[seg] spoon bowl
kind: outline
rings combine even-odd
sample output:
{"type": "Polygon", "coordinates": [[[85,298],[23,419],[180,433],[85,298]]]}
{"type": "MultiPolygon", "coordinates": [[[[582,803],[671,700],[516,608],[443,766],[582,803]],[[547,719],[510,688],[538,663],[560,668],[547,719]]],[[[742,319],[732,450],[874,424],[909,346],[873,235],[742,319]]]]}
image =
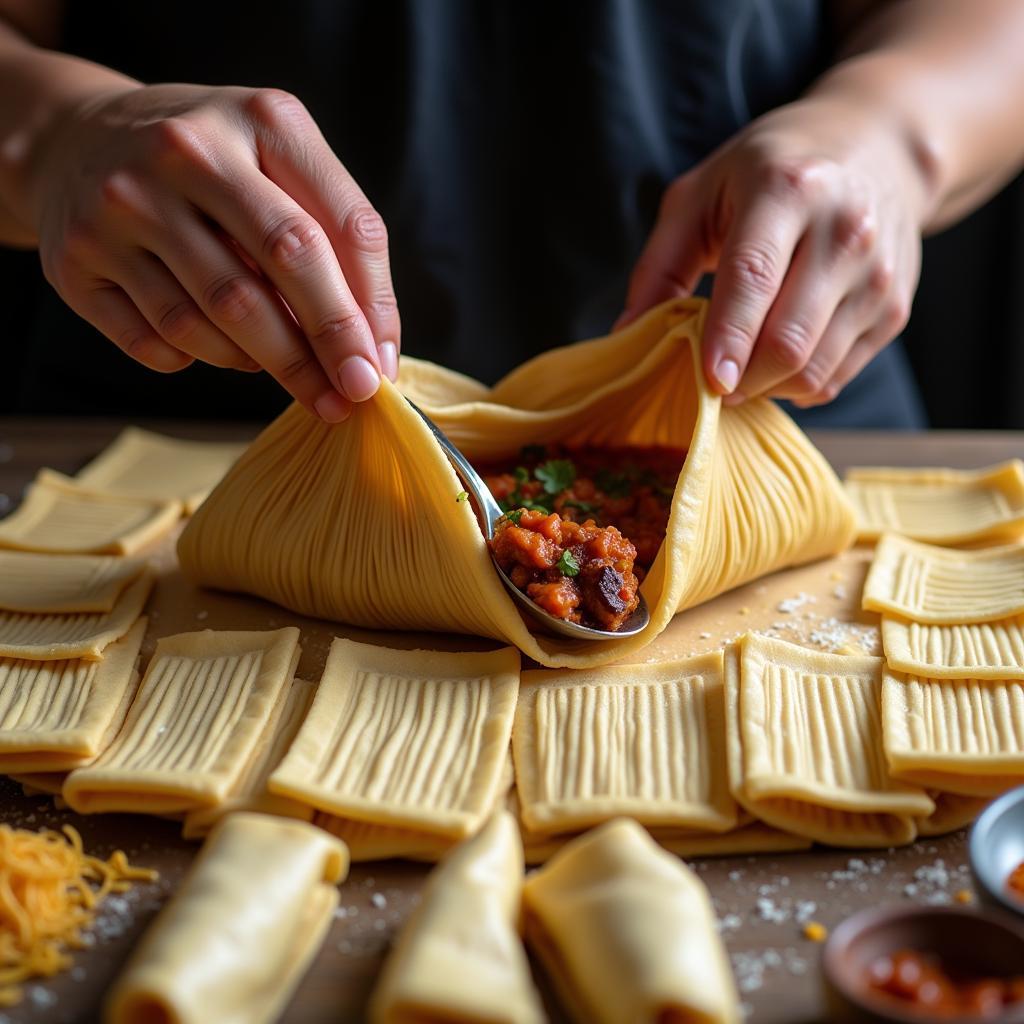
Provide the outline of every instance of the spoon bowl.
{"type": "MultiPolygon", "coordinates": [[[[647,604],[641,593],[637,607],[617,631],[607,631],[585,626],[553,616],[540,607],[514,584],[495,559],[492,551],[492,561],[501,580],[514,599],[528,615],[550,632],[571,638],[587,640],[609,640],[624,639],[638,634],[649,624],[650,616],[647,604]]],[[[490,542],[494,536],[494,525],[504,514],[482,479],[466,458],[437,425],[410,400],[410,405],[423,420],[448,458],[464,486],[476,504],[486,540],[490,542]]]]}

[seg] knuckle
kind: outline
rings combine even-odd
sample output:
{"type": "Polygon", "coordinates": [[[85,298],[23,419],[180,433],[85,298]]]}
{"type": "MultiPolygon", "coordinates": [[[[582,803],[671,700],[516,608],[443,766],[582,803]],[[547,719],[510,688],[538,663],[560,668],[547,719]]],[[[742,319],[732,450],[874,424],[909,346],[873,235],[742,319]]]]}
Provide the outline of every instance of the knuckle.
{"type": "Polygon", "coordinates": [[[204,288],[204,303],[215,319],[231,324],[237,324],[246,320],[254,314],[260,303],[260,293],[256,285],[250,278],[237,274],[231,276],[216,278],[204,288]]]}
{"type": "Polygon", "coordinates": [[[151,129],[154,137],[154,144],[160,156],[167,160],[177,161],[182,159],[201,160],[205,157],[206,147],[202,132],[194,122],[184,117],[178,116],[165,118],[154,123],[151,129]]]}
{"type": "Polygon", "coordinates": [[[877,297],[884,296],[890,291],[894,280],[895,270],[892,262],[883,260],[874,264],[869,273],[867,284],[869,291],[877,297]]]}
{"type": "Polygon", "coordinates": [[[139,188],[132,175],[123,170],[111,171],[101,179],[98,185],[99,198],[102,206],[107,209],[123,211],[136,209],[139,202],[139,188]]]}
{"type": "Polygon", "coordinates": [[[904,329],[909,321],[910,311],[910,303],[900,297],[893,297],[888,301],[883,314],[883,322],[887,333],[892,337],[904,329]]]}
{"type": "Polygon", "coordinates": [[[398,317],[398,305],[394,295],[381,295],[375,297],[369,302],[364,305],[364,313],[368,316],[380,321],[389,320],[398,317]]]}
{"type": "Polygon", "coordinates": [[[833,226],[833,242],[837,249],[859,255],[867,254],[874,245],[877,235],[877,227],[874,217],[866,207],[853,205],[840,209],[836,215],[833,226]]]}
{"type": "Polygon", "coordinates": [[[185,299],[174,303],[165,305],[157,311],[157,328],[160,335],[172,345],[184,341],[194,334],[202,322],[202,317],[192,300],[185,299]]]}
{"type": "Polygon", "coordinates": [[[322,259],[327,243],[326,237],[320,226],[310,217],[297,217],[291,216],[283,219],[274,225],[266,234],[264,248],[268,260],[279,269],[285,272],[292,272],[306,268],[322,259]]]}
{"type": "Polygon", "coordinates": [[[370,205],[362,204],[357,206],[349,213],[343,225],[343,234],[347,241],[356,248],[369,253],[380,253],[388,251],[388,233],[383,219],[370,205]]]}
{"type": "Polygon", "coordinates": [[[806,200],[814,193],[821,175],[821,163],[818,159],[770,156],[764,160],[760,173],[767,190],[777,195],[792,199],[806,200]]]}
{"type": "Polygon", "coordinates": [[[777,286],[777,254],[766,244],[746,243],[735,248],[728,259],[727,269],[735,280],[744,288],[758,295],[772,294],[777,286]]]}
{"type": "Polygon", "coordinates": [[[783,324],[773,332],[768,347],[772,361],[781,370],[794,372],[803,370],[807,363],[812,349],[813,339],[809,327],[801,320],[791,320],[783,324]]]}
{"type": "Polygon", "coordinates": [[[297,380],[308,375],[311,371],[316,369],[316,364],[311,354],[303,353],[297,355],[283,363],[277,370],[275,375],[282,384],[293,384],[297,380]]]}
{"type": "Polygon", "coordinates": [[[99,254],[100,244],[98,233],[92,221],[82,218],[78,218],[69,222],[65,227],[56,258],[68,265],[76,261],[86,264],[94,264],[99,254]]]}
{"type": "Polygon", "coordinates": [[[361,337],[366,329],[365,319],[360,312],[351,312],[325,320],[316,326],[309,337],[309,341],[316,347],[328,347],[340,341],[361,337]]]}
{"type": "Polygon", "coordinates": [[[248,112],[254,119],[264,124],[275,126],[290,125],[309,120],[310,116],[304,104],[294,95],[286,90],[275,88],[261,88],[253,91],[245,105],[248,112]]]}

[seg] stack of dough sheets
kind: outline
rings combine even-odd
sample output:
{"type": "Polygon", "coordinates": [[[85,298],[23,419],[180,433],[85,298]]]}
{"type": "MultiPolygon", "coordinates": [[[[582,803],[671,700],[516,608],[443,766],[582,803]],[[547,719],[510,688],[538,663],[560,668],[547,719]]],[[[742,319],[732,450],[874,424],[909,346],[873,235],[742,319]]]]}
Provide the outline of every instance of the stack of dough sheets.
{"type": "Polygon", "coordinates": [[[173,1021],[179,1024],[206,1024],[211,1021],[268,1024],[277,1019],[322,942],[339,900],[337,885],[347,875],[348,857],[343,843],[307,823],[245,812],[228,815],[214,830],[182,885],[147,932],[109,995],[104,1019],[111,1024],[135,1024],[140,1021],[173,1021]]]}
{"type": "Polygon", "coordinates": [[[436,849],[475,833],[503,799],[508,782],[505,770],[519,681],[519,653],[511,647],[481,654],[391,650],[337,638],[333,643],[313,704],[286,757],[269,778],[269,790],[337,818],[327,823],[333,833],[351,838],[361,850],[386,848],[398,855],[421,856],[425,847],[436,849]],[[409,851],[401,851],[403,833],[408,834],[409,851]]]}
{"type": "Polygon", "coordinates": [[[384,968],[371,1002],[369,1018],[375,1024],[414,1024],[425,1021],[458,1021],[472,1024],[538,1024],[546,1020],[517,931],[524,866],[522,848],[515,821],[507,812],[500,811],[472,838],[459,845],[429,877],[420,902],[406,924],[384,968]]]}
{"type": "Polygon", "coordinates": [[[528,863],[541,863],[579,832],[625,814],[645,825],[663,846],[685,855],[718,854],[802,848],[810,843],[741,817],[728,785],[722,652],[661,662],[581,671],[527,671],[523,675],[513,734],[516,781],[514,808],[520,821],[528,863]]]}
{"type": "Polygon", "coordinates": [[[883,659],[827,654],[749,633],[726,656],[726,706],[729,777],[734,796],[749,812],[767,823],[829,845],[879,847],[911,842],[917,834],[917,819],[931,817],[936,805],[921,787],[896,780],[889,771],[882,743],[881,702],[883,659]]]}
{"type": "Polygon", "coordinates": [[[872,541],[889,532],[941,545],[996,543],[1024,536],[1024,462],[1014,460],[977,471],[936,469],[854,468],[848,474],[844,485],[857,514],[859,541],[872,541]]]}
{"type": "Polygon", "coordinates": [[[266,632],[197,632],[160,639],[123,726],[114,741],[93,764],[69,774],[62,792],[69,805],[81,813],[112,811],[174,814],[217,805],[229,798],[245,772],[279,702],[292,679],[299,654],[299,629],[291,627],[266,632]]]}
{"type": "Polygon", "coordinates": [[[554,981],[558,993],[574,1020],[591,1024],[618,1024],[625,1021],[700,1021],[709,1024],[734,1024],[742,1020],[737,993],[708,892],[700,879],[677,858],[659,848],[636,822],[620,818],[574,840],[526,880],[523,892],[525,931],[528,943],[554,981]]]}
{"type": "Polygon", "coordinates": [[[947,813],[936,812],[936,821],[944,824],[962,822],[978,802],[1024,781],[1024,543],[964,551],[932,546],[889,534],[880,541],[864,589],[863,606],[882,613],[882,641],[888,668],[883,689],[883,724],[886,756],[894,776],[949,795],[942,803],[947,813]]]}

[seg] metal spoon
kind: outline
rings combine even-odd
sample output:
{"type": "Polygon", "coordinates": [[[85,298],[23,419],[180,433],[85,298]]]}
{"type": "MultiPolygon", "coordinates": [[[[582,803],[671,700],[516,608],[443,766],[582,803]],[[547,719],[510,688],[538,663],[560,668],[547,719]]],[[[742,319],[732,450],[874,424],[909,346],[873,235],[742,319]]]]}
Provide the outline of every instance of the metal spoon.
{"type": "MultiPolygon", "coordinates": [[[[650,621],[649,611],[643,595],[639,595],[639,604],[618,630],[609,631],[588,627],[556,617],[545,611],[516,586],[492,556],[492,560],[502,581],[515,600],[529,615],[550,632],[579,639],[592,640],[606,640],[625,639],[642,631],[650,621]]],[[[445,452],[466,489],[473,498],[480,512],[485,536],[489,543],[494,535],[494,525],[504,514],[482,479],[464,456],[433,421],[410,400],[410,405],[421,417],[445,452]]]]}

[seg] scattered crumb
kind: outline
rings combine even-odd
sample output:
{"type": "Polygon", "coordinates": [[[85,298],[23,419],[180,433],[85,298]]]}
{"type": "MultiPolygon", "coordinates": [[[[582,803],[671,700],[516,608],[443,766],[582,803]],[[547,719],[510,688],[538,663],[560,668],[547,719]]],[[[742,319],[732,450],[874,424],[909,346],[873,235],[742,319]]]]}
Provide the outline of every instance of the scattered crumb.
{"type": "Polygon", "coordinates": [[[381,893],[375,893],[371,895],[371,902],[376,908],[381,909],[385,908],[387,905],[387,898],[381,893]]]}
{"type": "Polygon", "coordinates": [[[974,897],[972,892],[967,889],[959,889],[954,895],[954,899],[957,903],[964,904],[969,904],[973,902],[974,897]]]}
{"type": "Polygon", "coordinates": [[[744,605],[738,609],[738,614],[742,616],[747,616],[750,612],[749,606],[744,605]]]}
{"type": "Polygon", "coordinates": [[[838,600],[844,600],[847,596],[847,590],[845,586],[841,584],[834,586],[832,592],[832,596],[838,600]]]}
{"type": "Polygon", "coordinates": [[[206,610],[199,610],[196,614],[196,619],[200,621],[205,621],[208,617],[210,613],[206,610]]]}
{"type": "Polygon", "coordinates": [[[712,635],[711,632],[703,631],[699,634],[699,638],[703,640],[711,639],[712,635]]]}
{"type": "Polygon", "coordinates": [[[813,942],[819,943],[824,942],[828,935],[828,930],[822,923],[815,921],[808,921],[803,927],[803,933],[804,937],[813,942]]]}
{"type": "Polygon", "coordinates": [[[777,607],[778,611],[788,614],[790,614],[808,604],[814,604],[817,600],[815,596],[805,592],[801,592],[797,595],[779,602],[777,607]]]}

